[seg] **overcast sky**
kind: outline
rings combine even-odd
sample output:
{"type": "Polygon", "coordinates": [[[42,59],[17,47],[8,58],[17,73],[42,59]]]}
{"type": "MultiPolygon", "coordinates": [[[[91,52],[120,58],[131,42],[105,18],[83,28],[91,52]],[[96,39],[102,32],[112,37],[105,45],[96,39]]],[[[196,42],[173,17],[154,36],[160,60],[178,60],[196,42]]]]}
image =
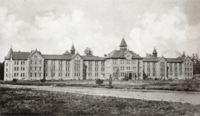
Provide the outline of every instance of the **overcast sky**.
{"type": "Polygon", "coordinates": [[[123,36],[128,44],[128,48],[141,56],[145,56],[148,53],[152,53],[155,46],[158,52],[158,56],[171,57],[177,57],[185,51],[188,55],[195,53],[200,54],[200,0],[0,0],[0,58],[0,62],[2,62],[9,51],[11,44],[14,51],[25,51],[30,52],[32,49],[40,51],[44,54],[63,54],[66,50],[70,50],[73,43],[76,49],[81,55],[87,46],[93,50],[94,55],[102,56],[114,50],[119,49],[119,45],[123,36]]]}

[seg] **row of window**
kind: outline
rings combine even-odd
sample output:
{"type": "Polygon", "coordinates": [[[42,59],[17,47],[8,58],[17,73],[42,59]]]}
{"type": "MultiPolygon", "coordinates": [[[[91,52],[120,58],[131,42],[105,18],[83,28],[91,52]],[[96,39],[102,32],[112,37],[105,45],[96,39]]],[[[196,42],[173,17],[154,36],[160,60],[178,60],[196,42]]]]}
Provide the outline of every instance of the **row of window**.
{"type": "MultiPolygon", "coordinates": [[[[136,60],[131,60],[127,59],[129,60],[123,59],[121,59],[120,63],[123,64],[136,64],[136,60]]],[[[114,59],[113,62],[113,64],[118,64],[118,60],[116,59],[114,59]]],[[[138,61],[138,63],[139,63],[139,62],[138,61]]]]}
{"type": "Polygon", "coordinates": [[[30,73],[30,77],[41,77],[41,73],[30,73]]]}
{"type": "MultiPolygon", "coordinates": [[[[100,69],[97,67],[95,67],[95,71],[98,71],[100,69]]],[[[92,67],[88,67],[88,70],[91,71],[92,71],[92,67]]],[[[105,71],[104,67],[101,67],[101,71],[105,71]]]]}
{"type": "MultiPolygon", "coordinates": [[[[66,61],[66,64],[67,66],[70,65],[70,61],[66,61]]],[[[55,64],[55,60],[53,60],[52,59],[51,64],[55,64]]],[[[59,61],[59,65],[62,65],[62,61],[59,61]]]]}
{"type": "MultiPolygon", "coordinates": [[[[87,76],[92,77],[92,73],[91,72],[87,74],[89,75],[87,76]]],[[[95,77],[98,77],[100,75],[97,73],[95,73],[95,77]]]]}
{"type": "MultiPolygon", "coordinates": [[[[25,65],[25,61],[15,61],[14,64],[17,65],[22,64],[20,65],[25,65]]],[[[8,64],[5,65],[8,66],[8,64]]]]}
{"type": "MultiPolygon", "coordinates": [[[[129,73],[120,73],[121,76],[129,75],[129,73]]],[[[138,76],[134,73],[133,72],[132,76],[136,76],[136,77],[138,76]]],[[[141,73],[138,73],[139,76],[141,76],[141,73]]]]}
{"type": "Polygon", "coordinates": [[[30,66],[30,70],[42,70],[42,67],[38,66],[40,67],[35,66],[34,68],[34,66],[30,66]]]}
{"type": "MultiPolygon", "coordinates": [[[[130,66],[124,67],[125,66],[121,66],[120,69],[121,70],[125,70],[126,67],[126,71],[127,70],[131,70],[131,67],[130,66]]],[[[117,70],[118,68],[117,67],[113,67],[113,70],[117,70]]],[[[136,67],[132,67],[132,70],[136,70],[136,67]]]]}
{"type": "MultiPolygon", "coordinates": [[[[14,67],[14,71],[19,71],[20,69],[19,67],[14,67]]],[[[25,67],[21,67],[21,70],[21,71],[25,71],[25,67]]],[[[7,72],[7,69],[6,70],[7,72]]]]}
{"type": "Polygon", "coordinates": [[[30,60],[30,64],[42,64],[42,60],[30,60]]]}
{"type": "Polygon", "coordinates": [[[14,73],[14,77],[20,77],[18,76],[22,77],[25,77],[25,73],[14,73]]]}
{"type": "MultiPolygon", "coordinates": [[[[105,64],[105,62],[103,61],[101,61],[101,65],[104,66],[105,64]]],[[[87,62],[89,63],[89,66],[92,66],[92,61],[87,62]]],[[[98,66],[98,61],[95,61],[95,66],[98,66]]]]}

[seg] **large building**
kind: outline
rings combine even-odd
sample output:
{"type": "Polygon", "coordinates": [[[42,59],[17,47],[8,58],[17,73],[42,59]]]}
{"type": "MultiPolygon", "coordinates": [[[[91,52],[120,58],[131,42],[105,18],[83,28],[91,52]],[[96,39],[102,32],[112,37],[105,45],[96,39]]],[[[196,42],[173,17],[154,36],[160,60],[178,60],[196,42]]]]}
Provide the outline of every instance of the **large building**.
{"type": "Polygon", "coordinates": [[[108,54],[103,57],[93,56],[87,56],[81,55],[76,52],[74,45],[72,45],[70,52],[66,51],[63,55],[49,55],[43,54],[39,51],[35,50],[30,52],[17,52],[12,50],[12,47],[8,54],[5,58],[4,75],[4,80],[11,80],[15,79],[24,80],[37,80],[45,78],[47,80],[84,80],[100,78],[108,78],[111,74],[113,78],[121,80],[126,76],[127,78],[135,80],[140,79],[184,79],[193,77],[193,63],[189,57],[186,57],[184,53],[183,56],[176,58],[172,58],[158,57],[156,49],[154,47],[153,53],[149,54],[145,57],[141,57],[137,54],[127,48],[127,45],[123,37],[118,50],[114,50],[108,54]]]}

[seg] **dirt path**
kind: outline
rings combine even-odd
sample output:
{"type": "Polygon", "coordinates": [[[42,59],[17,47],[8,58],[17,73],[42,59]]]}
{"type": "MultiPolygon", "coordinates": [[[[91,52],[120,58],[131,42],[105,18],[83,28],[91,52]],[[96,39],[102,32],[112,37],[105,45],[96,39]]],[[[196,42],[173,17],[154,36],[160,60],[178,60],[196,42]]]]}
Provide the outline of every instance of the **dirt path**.
{"type": "Polygon", "coordinates": [[[126,90],[115,89],[97,88],[78,87],[64,87],[46,86],[31,86],[33,85],[28,86],[20,85],[16,85],[0,84],[1,87],[18,88],[29,88],[35,90],[39,90],[56,91],[67,92],[83,94],[92,95],[107,96],[111,96],[125,98],[142,99],[147,100],[166,101],[178,102],[196,104],[194,105],[200,104],[200,92],[184,92],[176,91],[178,92],[166,91],[152,91],[134,90],[130,91],[126,90]]]}

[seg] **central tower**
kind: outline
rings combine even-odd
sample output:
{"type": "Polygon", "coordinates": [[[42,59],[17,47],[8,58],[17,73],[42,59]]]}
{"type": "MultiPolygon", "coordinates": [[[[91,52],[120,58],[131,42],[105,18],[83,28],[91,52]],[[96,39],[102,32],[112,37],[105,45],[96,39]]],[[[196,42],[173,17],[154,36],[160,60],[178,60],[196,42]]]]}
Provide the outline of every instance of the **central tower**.
{"type": "Polygon", "coordinates": [[[123,38],[120,44],[120,50],[127,50],[127,45],[124,39],[125,38],[123,38]]]}

